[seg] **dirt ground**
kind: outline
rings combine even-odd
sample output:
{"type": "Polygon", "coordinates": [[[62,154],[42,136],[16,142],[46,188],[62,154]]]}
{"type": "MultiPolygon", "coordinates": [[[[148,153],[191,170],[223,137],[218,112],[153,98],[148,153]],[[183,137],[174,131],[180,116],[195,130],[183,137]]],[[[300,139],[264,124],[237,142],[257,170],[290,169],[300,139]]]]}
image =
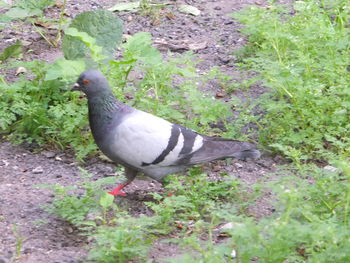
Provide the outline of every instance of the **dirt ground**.
{"type": "MultiPolygon", "coordinates": [[[[71,185],[79,180],[79,165],[73,157],[66,153],[53,150],[35,151],[29,147],[12,145],[3,138],[0,142],[0,263],[14,262],[31,263],[65,263],[85,262],[87,240],[80,236],[74,227],[45,212],[43,207],[52,200],[53,195],[50,190],[34,187],[39,184],[52,184],[71,185]],[[16,245],[22,242],[21,249],[21,255],[18,259],[14,259],[16,252],[16,245]]],[[[175,52],[182,52],[188,48],[188,44],[196,44],[202,47],[194,51],[202,61],[199,66],[199,70],[207,69],[212,66],[217,66],[239,79],[239,75],[234,65],[235,61],[232,51],[244,44],[244,39],[238,31],[240,25],[227,15],[247,5],[252,4],[263,6],[266,2],[251,0],[202,0],[170,1],[171,4],[162,10],[160,18],[156,20],[135,12],[127,12],[119,14],[124,23],[124,33],[131,35],[138,32],[145,31],[151,32],[156,46],[161,50],[165,52],[169,49],[175,52]],[[195,6],[201,10],[201,14],[197,17],[180,13],[176,10],[176,5],[184,3],[195,6]]],[[[22,25],[22,31],[17,31],[18,27],[5,28],[2,33],[4,41],[0,44],[0,50],[20,39],[31,43],[25,48],[33,51],[24,56],[24,60],[41,59],[47,61],[52,61],[61,55],[59,48],[50,47],[30,26],[22,25]]],[[[275,169],[275,161],[267,155],[257,161],[236,161],[229,165],[223,163],[207,164],[204,168],[210,173],[218,173],[224,170],[231,175],[251,184],[261,180],[275,169]],[[212,169],[214,165],[220,169],[212,169]]],[[[162,191],[162,186],[148,178],[139,178],[125,190],[129,195],[125,197],[120,197],[133,214],[143,213],[142,198],[149,192],[162,191]]],[[[73,0],[68,2],[67,15],[72,17],[84,11],[112,7],[117,1],[89,1],[73,0]]],[[[114,165],[97,159],[91,159],[84,168],[98,177],[115,173],[114,165]]],[[[169,244],[155,243],[150,256],[153,262],[162,262],[162,258],[176,255],[177,248],[169,244]]],[[[271,207],[266,200],[262,199],[251,210],[256,216],[260,217],[271,213],[271,207]]],[[[252,95],[260,94],[264,89],[258,86],[251,90],[252,95]]],[[[57,8],[51,8],[45,11],[53,16],[57,12],[57,8]]],[[[219,88],[214,86],[212,92],[219,92],[219,88]]],[[[231,95],[226,93],[224,99],[229,100],[231,95]]]]}

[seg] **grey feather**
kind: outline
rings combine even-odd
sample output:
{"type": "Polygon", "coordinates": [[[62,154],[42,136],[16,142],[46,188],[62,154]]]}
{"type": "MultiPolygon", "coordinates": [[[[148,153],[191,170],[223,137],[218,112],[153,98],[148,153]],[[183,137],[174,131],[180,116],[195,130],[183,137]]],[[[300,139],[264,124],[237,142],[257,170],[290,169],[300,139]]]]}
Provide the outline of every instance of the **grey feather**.
{"type": "Polygon", "coordinates": [[[185,127],[176,124],[172,124],[164,120],[133,108],[117,100],[113,94],[106,79],[100,71],[90,70],[82,73],[73,89],[82,91],[87,95],[90,125],[94,139],[100,150],[112,160],[126,167],[127,180],[118,191],[133,180],[137,173],[141,172],[159,181],[168,174],[181,172],[189,166],[218,159],[229,158],[245,159],[250,158],[259,158],[260,154],[254,144],[227,139],[205,136],[185,127]]]}
{"type": "Polygon", "coordinates": [[[260,157],[260,153],[253,144],[246,142],[241,142],[239,141],[214,137],[204,136],[203,146],[197,151],[193,153],[188,164],[192,165],[219,159],[230,158],[235,158],[244,160],[249,158],[256,159],[260,157]]]}

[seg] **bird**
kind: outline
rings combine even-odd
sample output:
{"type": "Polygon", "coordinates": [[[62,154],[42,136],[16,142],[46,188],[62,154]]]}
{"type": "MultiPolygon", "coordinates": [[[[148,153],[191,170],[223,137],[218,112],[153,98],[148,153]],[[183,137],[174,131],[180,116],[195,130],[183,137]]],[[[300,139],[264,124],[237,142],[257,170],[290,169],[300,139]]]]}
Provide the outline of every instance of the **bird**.
{"type": "Polygon", "coordinates": [[[179,173],[194,165],[220,159],[231,158],[245,159],[249,158],[256,159],[260,157],[260,152],[253,143],[245,142],[224,138],[207,136],[185,127],[132,107],[118,100],[114,95],[105,76],[99,70],[87,70],[80,75],[72,90],[84,92],[87,98],[89,123],[94,140],[100,150],[115,163],[124,166],[126,179],[113,190],[108,193],[114,196],[126,196],[122,189],[131,183],[139,172],[160,182],[166,175],[179,173]]]}

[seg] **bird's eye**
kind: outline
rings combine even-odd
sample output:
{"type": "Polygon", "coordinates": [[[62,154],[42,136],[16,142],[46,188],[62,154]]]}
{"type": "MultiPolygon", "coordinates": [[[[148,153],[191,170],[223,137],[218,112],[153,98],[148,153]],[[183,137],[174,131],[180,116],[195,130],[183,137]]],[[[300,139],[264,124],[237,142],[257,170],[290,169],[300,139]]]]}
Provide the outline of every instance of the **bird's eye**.
{"type": "Polygon", "coordinates": [[[85,79],[82,81],[84,85],[86,85],[90,83],[90,80],[86,79],[85,79]]]}

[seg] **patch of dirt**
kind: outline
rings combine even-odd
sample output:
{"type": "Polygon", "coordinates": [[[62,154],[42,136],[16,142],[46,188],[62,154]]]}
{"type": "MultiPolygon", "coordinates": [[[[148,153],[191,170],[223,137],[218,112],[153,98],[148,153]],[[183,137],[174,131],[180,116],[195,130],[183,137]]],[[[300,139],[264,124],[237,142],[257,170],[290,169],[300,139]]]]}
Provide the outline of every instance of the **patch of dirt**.
{"type": "MultiPolygon", "coordinates": [[[[75,160],[65,153],[50,151],[35,153],[21,146],[14,146],[3,140],[0,145],[0,263],[14,262],[33,263],[65,263],[86,262],[85,258],[87,254],[85,247],[89,244],[72,226],[45,212],[43,207],[51,202],[54,196],[50,190],[34,187],[39,184],[52,184],[71,185],[80,180],[78,165],[75,160]],[[16,246],[22,241],[20,256],[16,259],[16,246]]],[[[240,25],[227,15],[249,4],[265,5],[265,1],[243,0],[189,0],[175,2],[160,11],[159,16],[154,17],[144,16],[137,12],[125,12],[118,14],[124,23],[124,33],[131,35],[138,32],[146,31],[151,32],[155,45],[165,53],[169,50],[180,53],[188,50],[191,44],[193,50],[202,61],[199,65],[199,70],[205,70],[215,65],[239,79],[239,75],[234,67],[235,59],[231,52],[244,44],[244,39],[238,31],[240,25]],[[175,6],[184,3],[193,5],[201,10],[201,15],[196,17],[178,12],[175,6]]],[[[23,60],[29,61],[35,59],[52,61],[63,55],[58,48],[50,47],[31,26],[22,25],[20,31],[17,23],[2,30],[3,40],[0,44],[0,50],[19,39],[27,41],[29,45],[25,48],[26,53],[23,60]]],[[[275,162],[270,156],[264,156],[260,161],[236,161],[229,164],[221,161],[203,166],[211,178],[215,177],[223,171],[250,184],[264,180],[266,175],[275,170],[275,162]]],[[[129,197],[118,199],[119,204],[128,208],[132,215],[149,214],[150,212],[142,203],[149,198],[151,192],[163,192],[160,184],[148,178],[140,177],[125,189],[129,197]]],[[[111,7],[118,1],[91,1],[73,0],[68,2],[67,16],[72,17],[84,11],[111,7]]],[[[163,257],[174,257],[179,253],[176,245],[156,242],[150,254],[151,262],[161,262],[163,257]]],[[[99,178],[114,173],[114,165],[97,160],[90,161],[85,168],[99,178]]],[[[267,198],[261,198],[255,206],[251,208],[251,213],[258,217],[266,216],[271,213],[272,206],[267,202],[269,193],[265,193],[267,198]]],[[[56,15],[58,8],[51,8],[45,11],[52,16],[56,15]]],[[[262,87],[257,86],[250,92],[261,93],[262,87]]],[[[214,85],[209,91],[216,93],[221,88],[214,85]]],[[[8,80],[15,80],[14,71],[10,71],[8,80]]],[[[222,99],[230,100],[228,95],[222,99]]]]}

